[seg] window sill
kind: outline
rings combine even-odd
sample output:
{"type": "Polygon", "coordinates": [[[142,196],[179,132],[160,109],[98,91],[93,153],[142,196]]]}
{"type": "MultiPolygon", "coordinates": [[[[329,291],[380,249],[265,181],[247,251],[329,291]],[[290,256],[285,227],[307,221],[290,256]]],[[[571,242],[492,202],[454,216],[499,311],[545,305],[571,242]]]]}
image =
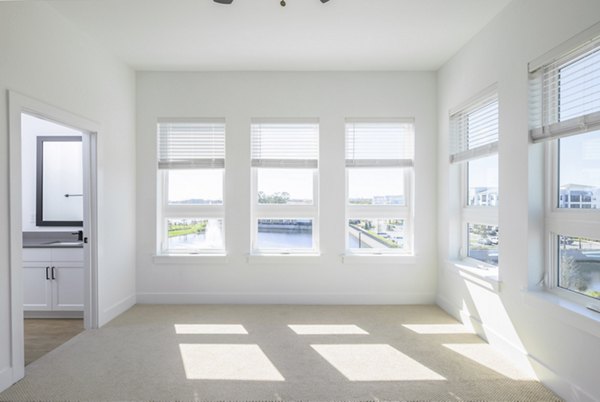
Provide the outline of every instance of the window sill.
{"type": "Polygon", "coordinates": [[[414,255],[391,255],[377,254],[379,255],[371,254],[343,254],[341,257],[343,263],[346,264],[413,264],[417,261],[414,255]]]}
{"type": "Polygon", "coordinates": [[[284,264],[293,263],[312,263],[317,261],[320,259],[321,255],[317,253],[305,254],[282,254],[249,254],[247,257],[247,262],[250,264],[257,264],[272,263],[279,264],[286,263],[284,264]]]}
{"type": "Polygon", "coordinates": [[[564,323],[586,332],[600,339],[600,313],[591,310],[580,304],[565,299],[546,290],[524,290],[522,293],[524,302],[531,307],[545,311],[549,316],[557,318],[564,323]]]}
{"type": "Polygon", "coordinates": [[[495,292],[500,292],[501,281],[499,278],[498,268],[487,265],[480,265],[469,260],[454,260],[448,262],[448,266],[462,277],[465,279],[495,292]]]}
{"type": "Polygon", "coordinates": [[[184,254],[182,255],[155,255],[153,258],[153,262],[158,265],[186,265],[209,264],[224,264],[228,262],[228,258],[226,254],[184,254]]]}

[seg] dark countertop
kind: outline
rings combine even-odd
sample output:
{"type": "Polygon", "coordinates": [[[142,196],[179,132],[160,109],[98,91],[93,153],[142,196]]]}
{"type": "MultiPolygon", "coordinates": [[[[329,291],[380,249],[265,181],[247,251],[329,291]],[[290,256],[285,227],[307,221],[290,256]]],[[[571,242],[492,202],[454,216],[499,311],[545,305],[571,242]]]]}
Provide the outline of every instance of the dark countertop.
{"type": "Polygon", "coordinates": [[[23,248],[83,248],[83,242],[78,240],[77,233],[69,232],[23,232],[23,248]]]}

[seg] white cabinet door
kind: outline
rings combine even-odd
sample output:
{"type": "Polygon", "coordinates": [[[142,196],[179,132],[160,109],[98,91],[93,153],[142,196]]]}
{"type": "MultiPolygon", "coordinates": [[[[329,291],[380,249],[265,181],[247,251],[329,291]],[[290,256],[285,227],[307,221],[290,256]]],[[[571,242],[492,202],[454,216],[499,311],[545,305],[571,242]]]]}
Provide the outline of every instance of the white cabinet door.
{"type": "Polygon", "coordinates": [[[43,311],[52,310],[52,281],[50,278],[50,264],[42,262],[25,262],[23,268],[24,300],[24,311],[43,311]]]}
{"type": "Polygon", "coordinates": [[[82,311],[84,307],[84,270],[83,266],[76,266],[75,264],[63,263],[54,263],[50,270],[53,271],[52,290],[52,310],[57,311],[82,311]]]}

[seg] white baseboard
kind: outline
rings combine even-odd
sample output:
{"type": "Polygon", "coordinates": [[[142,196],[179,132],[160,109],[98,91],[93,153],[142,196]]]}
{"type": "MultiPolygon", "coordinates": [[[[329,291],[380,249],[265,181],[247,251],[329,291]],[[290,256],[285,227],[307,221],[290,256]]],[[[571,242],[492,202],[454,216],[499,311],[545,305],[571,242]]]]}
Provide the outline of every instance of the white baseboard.
{"type": "Polygon", "coordinates": [[[437,300],[437,304],[449,314],[466,325],[470,323],[477,334],[491,345],[503,352],[510,358],[520,359],[525,359],[531,366],[534,373],[541,383],[546,386],[562,398],[570,402],[596,402],[600,401],[573,383],[557,373],[540,360],[526,351],[511,342],[507,340],[496,331],[483,323],[480,319],[471,315],[466,311],[451,302],[442,296],[438,295],[437,300]]]}
{"type": "Polygon", "coordinates": [[[570,381],[558,374],[542,362],[529,354],[528,358],[540,381],[547,387],[567,401],[572,402],[598,402],[600,400],[594,397],[570,381]]]}
{"type": "Polygon", "coordinates": [[[75,318],[83,318],[84,316],[83,311],[23,311],[24,318],[42,318],[40,319],[47,318],[68,318],[66,319],[75,318]]]}
{"type": "Polygon", "coordinates": [[[473,329],[475,333],[483,339],[483,340],[488,341],[486,337],[484,328],[482,323],[479,318],[475,317],[471,315],[466,311],[450,302],[445,298],[437,294],[436,304],[445,311],[456,319],[461,322],[466,326],[473,329]]]}
{"type": "Polygon", "coordinates": [[[136,294],[127,297],[107,308],[103,310],[99,318],[99,327],[101,327],[123,313],[135,305],[137,301],[136,294]]]}
{"type": "Polygon", "coordinates": [[[13,380],[13,375],[12,368],[10,367],[6,367],[1,370],[0,371],[0,392],[1,392],[8,388],[14,383],[13,380]]]}
{"type": "Polygon", "coordinates": [[[141,304],[309,304],[313,305],[318,304],[361,305],[408,304],[435,304],[435,293],[421,293],[399,294],[395,293],[361,294],[326,294],[304,293],[189,293],[138,293],[137,302],[141,304]]]}
{"type": "MultiPolygon", "coordinates": [[[[478,317],[472,315],[467,311],[455,305],[442,296],[438,295],[437,302],[440,307],[467,326],[471,327],[477,335],[509,358],[520,363],[524,363],[528,366],[528,352],[522,347],[509,340],[494,328],[489,326],[478,317]]],[[[532,370],[529,374],[536,375],[532,370]]]]}

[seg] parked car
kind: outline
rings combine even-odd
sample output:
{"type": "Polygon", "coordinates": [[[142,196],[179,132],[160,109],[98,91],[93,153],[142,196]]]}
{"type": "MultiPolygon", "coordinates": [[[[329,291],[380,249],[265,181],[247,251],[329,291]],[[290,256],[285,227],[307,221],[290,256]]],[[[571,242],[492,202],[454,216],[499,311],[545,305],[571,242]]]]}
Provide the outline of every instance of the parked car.
{"type": "Polygon", "coordinates": [[[480,238],[478,241],[479,244],[486,245],[491,245],[493,244],[491,240],[488,238],[480,238]]]}

